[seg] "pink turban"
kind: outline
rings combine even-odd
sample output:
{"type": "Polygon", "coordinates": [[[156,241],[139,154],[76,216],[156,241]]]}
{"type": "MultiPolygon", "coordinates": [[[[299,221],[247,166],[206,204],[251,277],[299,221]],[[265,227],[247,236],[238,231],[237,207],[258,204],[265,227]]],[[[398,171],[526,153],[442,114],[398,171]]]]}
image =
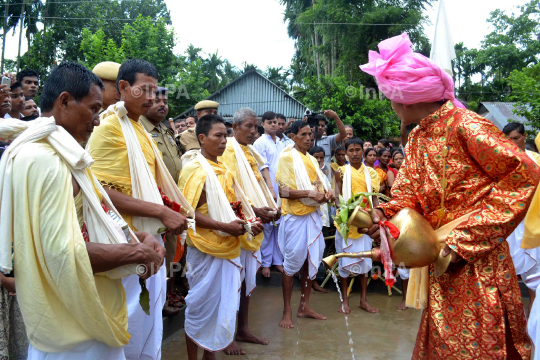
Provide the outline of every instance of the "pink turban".
{"type": "Polygon", "coordinates": [[[375,77],[379,87],[388,99],[397,103],[406,104],[433,102],[444,100],[450,100],[458,107],[464,107],[461,103],[455,99],[454,90],[454,83],[452,77],[431,60],[421,54],[413,52],[411,48],[412,44],[407,33],[382,41],[378,46],[380,53],[369,51],[369,63],[360,66],[361,70],[375,77]]]}

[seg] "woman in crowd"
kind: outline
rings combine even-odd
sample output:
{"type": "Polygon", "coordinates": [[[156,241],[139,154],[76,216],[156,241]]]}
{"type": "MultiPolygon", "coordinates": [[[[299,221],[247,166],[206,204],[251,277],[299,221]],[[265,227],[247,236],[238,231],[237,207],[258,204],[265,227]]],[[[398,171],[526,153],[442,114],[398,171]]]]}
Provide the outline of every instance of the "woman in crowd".
{"type": "Polygon", "coordinates": [[[365,150],[364,157],[364,162],[368,167],[375,168],[375,163],[377,160],[377,153],[376,149],[372,148],[367,148],[369,149],[365,150]]]}
{"type": "Polygon", "coordinates": [[[375,170],[376,170],[379,176],[380,180],[380,193],[390,197],[390,187],[388,183],[388,179],[387,172],[390,170],[388,165],[390,161],[391,157],[391,153],[389,149],[384,148],[379,150],[378,155],[379,164],[375,166],[375,170]]]}
{"type": "Polygon", "coordinates": [[[401,149],[395,149],[392,153],[391,159],[393,163],[389,165],[387,174],[388,178],[388,184],[390,188],[392,187],[395,179],[404,160],[404,155],[401,149]]]}

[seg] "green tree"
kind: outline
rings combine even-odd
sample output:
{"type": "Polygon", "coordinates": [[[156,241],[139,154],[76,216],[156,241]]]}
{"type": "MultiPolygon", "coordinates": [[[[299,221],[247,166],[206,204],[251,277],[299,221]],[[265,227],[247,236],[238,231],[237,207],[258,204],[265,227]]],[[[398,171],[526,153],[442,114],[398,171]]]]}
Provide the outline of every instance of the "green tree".
{"type": "Polygon", "coordinates": [[[511,73],[508,79],[508,83],[512,88],[510,99],[517,102],[517,108],[516,113],[528,119],[528,125],[531,125],[535,129],[535,133],[540,131],[540,64],[533,65],[535,66],[522,69],[521,71],[515,70],[511,73]]]}
{"type": "MultiPolygon", "coordinates": [[[[322,110],[331,109],[337,112],[344,123],[352,125],[355,131],[355,135],[363,139],[374,141],[384,137],[399,136],[400,122],[392,108],[389,100],[379,98],[375,91],[366,94],[365,88],[358,82],[350,84],[344,77],[321,76],[319,80],[315,76],[305,79],[305,89],[302,93],[298,93],[299,99],[309,108],[315,110],[322,110]]],[[[329,127],[332,132],[335,126],[331,122],[329,127]]]]}

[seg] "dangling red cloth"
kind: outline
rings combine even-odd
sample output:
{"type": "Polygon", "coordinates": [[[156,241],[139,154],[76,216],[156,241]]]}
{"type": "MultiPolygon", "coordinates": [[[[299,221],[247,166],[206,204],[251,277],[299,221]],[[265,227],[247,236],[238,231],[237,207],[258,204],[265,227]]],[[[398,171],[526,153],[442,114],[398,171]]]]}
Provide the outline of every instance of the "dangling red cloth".
{"type": "Polygon", "coordinates": [[[379,224],[380,232],[381,244],[380,248],[382,261],[385,271],[384,278],[385,276],[385,285],[389,286],[393,286],[396,280],[393,274],[393,264],[390,252],[388,241],[386,234],[387,228],[391,235],[396,240],[399,235],[399,230],[392,224],[386,221],[386,222],[381,221],[379,224]]]}

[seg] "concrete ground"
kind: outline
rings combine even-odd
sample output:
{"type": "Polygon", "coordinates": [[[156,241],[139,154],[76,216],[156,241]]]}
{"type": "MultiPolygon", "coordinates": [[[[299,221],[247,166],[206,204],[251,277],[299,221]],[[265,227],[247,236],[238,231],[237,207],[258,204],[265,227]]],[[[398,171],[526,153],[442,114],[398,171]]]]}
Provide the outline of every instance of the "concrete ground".
{"type": "MultiPolygon", "coordinates": [[[[368,301],[371,305],[379,308],[379,314],[370,314],[358,308],[360,295],[358,291],[352,293],[350,299],[352,311],[347,317],[337,312],[340,305],[339,294],[334,290],[327,294],[317,293],[311,296],[311,307],[329,318],[325,321],[293,318],[295,325],[295,329],[283,329],[279,327],[283,309],[281,287],[263,287],[259,286],[252,295],[250,305],[250,327],[253,333],[264,337],[271,343],[267,346],[239,343],[247,354],[243,356],[228,356],[223,353],[217,353],[217,359],[260,359],[271,360],[294,359],[396,359],[410,359],[413,349],[420,320],[421,312],[416,310],[397,311],[396,306],[401,302],[401,296],[396,293],[390,297],[382,292],[368,292],[368,301]]],[[[187,359],[184,331],[180,330],[164,342],[162,349],[162,360],[187,359]]],[[[297,309],[300,298],[300,288],[293,289],[292,308],[297,309]]],[[[199,360],[202,356],[202,351],[199,351],[199,360]]]]}

